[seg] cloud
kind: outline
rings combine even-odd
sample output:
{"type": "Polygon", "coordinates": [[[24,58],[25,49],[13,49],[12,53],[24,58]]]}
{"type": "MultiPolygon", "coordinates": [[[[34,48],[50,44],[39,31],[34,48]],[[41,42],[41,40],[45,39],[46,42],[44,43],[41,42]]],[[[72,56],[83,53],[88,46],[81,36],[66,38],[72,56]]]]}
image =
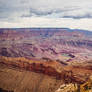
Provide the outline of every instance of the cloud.
{"type": "Polygon", "coordinates": [[[92,18],[92,0],[10,0],[0,0],[0,27],[15,27],[15,24],[18,27],[29,27],[27,26],[33,27],[31,26],[35,27],[39,26],[40,27],[58,27],[58,25],[62,27],[69,27],[76,28],[76,27],[84,29],[83,28],[83,27],[87,29],[91,28],[92,18]],[[86,23],[90,24],[89,25],[85,27],[86,23]],[[86,19],[86,22],[85,24],[84,22],[86,19]]]}
{"type": "Polygon", "coordinates": [[[92,18],[92,8],[91,4],[92,2],[91,0],[85,1],[87,0],[69,0],[68,4],[67,1],[68,0],[61,0],[63,1],[59,0],[55,1],[56,0],[47,1],[49,0],[34,0],[31,5],[29,10],[29,14],[27,16],[27,14],[22,17],[26,17],[39,16],[51,17],[49,16],[53,17],[66,18],[73,18],[77,19],[86,18],[92,18]]]}
{"type": "Polygon", "coordinates": [[[77,19],[88,18],[92,18],[92,15],[88,14],[82,16],[78,15],[80,16],[74,16],[70,15],[72,16],[66,15],[62,17],[64,18],[70,18],[77,19]]]}
{"type": "Polygon", "coordinates": [[[92,0],[68,0],[70,1],[64,0],[56,0],[58,1],[54,0],[12,0],[11,2],[8,0],[0,0],[0,19],[3,18],[15,17],[19,16],[17,17],[25,17],[40,16],[50,16],[50,15],[54,17],[54,15],[58,14],[57,15],[57,16],[63,18],[63,17],[66,18],[92,18],[91,15],[92,17],[92,9],[91,11],[92,7],[91,6],[92,0]],[[83,14],[81,16],[81,13],[85,13],[83,14]],[[83,10],[86,9],[86,11],[83,10]],[[13,15],[15,14],[16,16],[13,15]]]}

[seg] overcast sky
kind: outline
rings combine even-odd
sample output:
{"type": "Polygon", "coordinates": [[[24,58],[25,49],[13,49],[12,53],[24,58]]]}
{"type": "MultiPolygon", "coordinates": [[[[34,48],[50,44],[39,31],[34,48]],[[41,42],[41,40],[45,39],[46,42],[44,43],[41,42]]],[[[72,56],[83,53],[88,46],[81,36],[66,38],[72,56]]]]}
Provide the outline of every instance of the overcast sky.
{"type": "Polygon", "coordinates": [[[92,30],[92,0],[0,0],[0,28],[4,28],[9,27],[9,28],[18,27],[16,28],[23,27],[61,27],[74,28],[81,29],[92,30]]]}

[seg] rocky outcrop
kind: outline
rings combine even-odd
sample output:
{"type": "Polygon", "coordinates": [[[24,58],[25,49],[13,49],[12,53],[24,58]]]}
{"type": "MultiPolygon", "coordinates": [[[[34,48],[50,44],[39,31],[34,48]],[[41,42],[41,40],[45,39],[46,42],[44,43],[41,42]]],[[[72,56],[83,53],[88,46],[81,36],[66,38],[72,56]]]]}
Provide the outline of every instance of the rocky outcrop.
{"type": "Polygon", "coordinates": [[[59,87],[61,88],[59,88],[54,92],[77,92],[77,88],[78,90],[77,84],[73,84],[71,83],[69,84],[64,85],[66,84],[64,84],[59,87]]]}
{"type": "Polygon", "coordinates": [[[1,55],[0,59],[0,63],[1,63],[8,66],[8,67],[15,68],[24,69],[28,71],[32,71],[38,73],[42,73],[46,75],[52,76],[59,80],[61,79],[66,83],[72,83],[70,82],[77,83],[81,83],[85,82],[85,79],[83,78],[81,78],[78,76],[73,75],[77,73],[76,72],[72,72],[72,69],[68,69],[67,71],[67,67],[65,68],[59,63],[55,61],[51,61],[45,62],[47,61],[42,62],[44,61],[31,60],[21,57],[17,58],[3,57],[1,55]]]}

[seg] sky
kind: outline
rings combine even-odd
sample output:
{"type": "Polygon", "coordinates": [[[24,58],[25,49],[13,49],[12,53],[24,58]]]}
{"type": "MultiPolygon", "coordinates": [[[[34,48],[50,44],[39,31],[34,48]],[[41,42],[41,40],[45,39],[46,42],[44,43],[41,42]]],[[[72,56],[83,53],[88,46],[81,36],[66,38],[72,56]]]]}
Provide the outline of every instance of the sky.
{"type": "Polygon", "coordinates": [[[83,29],[91,31],[92,29],[92,0],[0,0],[0,28],[17,28],[34,27],[56,27],[76,29],[83,29]]]}

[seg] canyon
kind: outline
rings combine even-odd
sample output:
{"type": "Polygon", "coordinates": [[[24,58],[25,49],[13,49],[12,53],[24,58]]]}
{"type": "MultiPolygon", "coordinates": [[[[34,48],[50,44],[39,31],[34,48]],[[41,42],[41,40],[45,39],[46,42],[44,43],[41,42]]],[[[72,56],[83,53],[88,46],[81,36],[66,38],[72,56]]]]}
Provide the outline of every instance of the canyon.
{"type": "Polygon", "coordinates": [[[54,92],[58,89],[60,85],[67,84],[71,83],[81,85],[87,81],[88,79],[92,74],[92,32],[84,30],[73,29],[61,28],[14,28],[8,29],[10,28],[3,28],[5,29],[0,29],[0,67],[1,65],[0,72],[0,76],[2,76],[0,79],[0,88],[6,90],[14,91],[15,92],[54,92]],[[41,80],[41,78],[43,78],[43,85],[41,81],[41,84],[36,85],[36,81],[34,81],[34,87],[30,89],[30,85],[33,85],[27,82],[26,81],[30,80],[30,83],[34,80],[41,80]],[[7,78],[6,75],[7,73],[7,76],[12,76],[15,78],[15,76],[18,80],[18,82],[16,83],[15,83],[13,78],[9,79],[11,81],[8,81],[8,77],[7,78]],[[15,84],[12,86],[17,85],[18,85],[18,83],[21,85],[20,88],[14,87],[16,88],[8,86],[8,84],[12,85],[14,81],[15,84]],[[21,80],[22,83],[23,80],[24,82],[25,80],[26,85],[20,84],[19,82],[21,80]],[[49,79],[50,80],[52,80],[52,82],[53,88],[49,83],[50,83],[49,79]],[[21,74],[21,76],[17,78],[16,76],[21,74]],[[30,76],[31,77],[27,79],[28,76],[30,76]],[[42,76],[46,77],[46,78],[40,77],[42,76]],[[34,77],[34,78],[32,81],[31,78],[34,77]],[[49,88],[45,86],[49,85],[49,88]],[[41,89],[40,86],[44,86],[41,89]],[[38,78],[34,76],[39,76],[38,78]],[[47,81],[45,85],[45,80],[47,81]],[[24,79],[21,78],[24,76],[24,79]],[[27,85],[29,85],[28,87],[27,89],[27,85]],[[57,87],[54,88],[54,85],[55,86],[57,87]],[[46,90],[43,89],[47,88],[46,89],[46,90]],[[15,73],[16,71],[16,75],[15,73]]]}

